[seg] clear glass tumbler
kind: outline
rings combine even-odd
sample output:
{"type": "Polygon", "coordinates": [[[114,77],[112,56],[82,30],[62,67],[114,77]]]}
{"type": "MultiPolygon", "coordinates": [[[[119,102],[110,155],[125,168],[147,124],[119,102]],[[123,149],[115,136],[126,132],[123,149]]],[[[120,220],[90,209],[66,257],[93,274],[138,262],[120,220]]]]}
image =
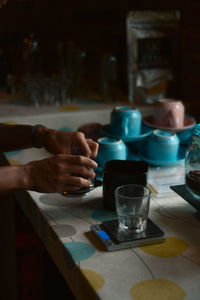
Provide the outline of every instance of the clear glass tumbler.
{"type": "Polygon", "coordinates": [[[115,191],[116,209],[117,211],[119,226],[120,229],[128,230],[137,233],[143,232],[146,228],[148,216],[150,203],[150,197],[151,193],[150,189],[146,187],[141,185],[132,184],[129,184],[118,187],[115,191]]]}

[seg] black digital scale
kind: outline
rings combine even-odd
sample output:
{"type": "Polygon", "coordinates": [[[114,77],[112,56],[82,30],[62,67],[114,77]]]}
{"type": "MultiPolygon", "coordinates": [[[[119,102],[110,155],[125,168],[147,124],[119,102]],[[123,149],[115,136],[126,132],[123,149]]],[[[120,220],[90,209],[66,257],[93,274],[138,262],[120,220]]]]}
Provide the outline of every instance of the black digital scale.
{"type": "Polygon", "coordinates": [[[144,245],[153,244],[163,242],[167,239],[166,238],[165,233],[155,224],[148,218],[146,230],[141,233],[134,233],[128,230],[119,229],[118,223],[118,219],[113,220],[105,221],[100,224],[95,224],[91,225],[91,230],[101,242],[107,251],[112,251],[117,250],[144,245]]]}

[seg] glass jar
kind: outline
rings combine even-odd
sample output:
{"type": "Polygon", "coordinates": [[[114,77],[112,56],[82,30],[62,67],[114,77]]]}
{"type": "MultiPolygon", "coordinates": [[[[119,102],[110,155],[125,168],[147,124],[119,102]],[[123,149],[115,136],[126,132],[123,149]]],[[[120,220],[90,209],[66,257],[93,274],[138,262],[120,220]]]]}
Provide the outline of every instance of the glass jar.
{"type": "Polygon", "coordinates": [[[192,143],[188,148],[186,152],[185,159],[185,183],[187,188],[192,195],[196,198],[200,200],[200,124],[197,124],[194,128],[192,134],[192,143]]]}

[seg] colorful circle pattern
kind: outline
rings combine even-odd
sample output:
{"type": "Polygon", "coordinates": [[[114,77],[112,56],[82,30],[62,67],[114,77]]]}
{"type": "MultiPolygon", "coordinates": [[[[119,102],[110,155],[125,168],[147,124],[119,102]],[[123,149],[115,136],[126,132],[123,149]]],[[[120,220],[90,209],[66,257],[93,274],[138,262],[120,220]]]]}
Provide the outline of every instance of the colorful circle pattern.
{"type": "Polygon", "coordinates": [[[78,262],[79,261],[85,260],[91,257],[95,252],[96,251],[94,247],[93,246],[83,242],[79,242],[73,241],[75,242],[65,242],[64,245],[67,249],[71,255],[74,261],[78,262]]]}
{"type": "Polygon", "coordinates": [[[130,296],[131,294],[132,299],[137,300],[170,300],[183,300],[186,295],[185,291],[178,285],[175,283],[171,281],[164,279],[151,279],[153,280],[148,280],[142,281],[133,286],[130,291],[130,296]]]}
{"type": "Polygon", "coordinates": [[[141,246],[140,248],[145,252],[154,256],[165,257],[171,257],[176,256],[182,253],[188,248],[188,244],[183,240],[179,238],[173,237],[167,237],[166,241],[165,242],[151,245],[141,246]]]}

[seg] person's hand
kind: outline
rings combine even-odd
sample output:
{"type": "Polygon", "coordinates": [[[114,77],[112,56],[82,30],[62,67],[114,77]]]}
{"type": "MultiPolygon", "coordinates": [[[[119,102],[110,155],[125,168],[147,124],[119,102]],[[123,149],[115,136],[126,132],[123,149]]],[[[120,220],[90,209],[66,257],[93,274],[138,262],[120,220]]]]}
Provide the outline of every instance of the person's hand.
{"type": "Polygon", "coordinates": [[[63,154],[82,155],[89,158],[94,158],[97,156],[98,148],[98,143],[97,143],[91,139],[86,139],[84,133],[80,132],[74,132],[49,129],[45,127],[39,127],[36,133],[36,138],[41,141],[43,145],[47,151],[53,154],[63,154]]]}
{"type": "Polygon", "coordinates": [[[39,192],[49,193],[52,192],[62,192],[78,190],[83,187],[89,187],[91,182],[89,181],[95,177],[95,173],[92,169],[97,167],[97,164],[92,160],[86,157],[78,155],[66,155],[58,154],[60,155],[55,155],[49,158],[37,161],[33,161],[24,166],[26,182],[25,189],[32,190],[39,192]]]}
{"type": "Polygon", "coordinates": [[[98,144],[91,139],[86,139],[84,134],[80,132],[67,132],[56,130],[49,130],[49,132],[45,139],[44,146],[49,153],[60,153],[77,155],[81,155],[85,156],[89,158],[94,158],[97,156],[98,148],[98,144]]]}
{"type": "Polygon", "coordinates": [[[94,123],[88,123],[82,124],[82,125],[78,127],[78,131],[82,132],[82,134],[83,132],[86,138],[90,138],[95,141],[96,141],[100,138],[104,136],[100,131],[100,130],[103,126],[102,124],[93,122],[94,123]]]}

